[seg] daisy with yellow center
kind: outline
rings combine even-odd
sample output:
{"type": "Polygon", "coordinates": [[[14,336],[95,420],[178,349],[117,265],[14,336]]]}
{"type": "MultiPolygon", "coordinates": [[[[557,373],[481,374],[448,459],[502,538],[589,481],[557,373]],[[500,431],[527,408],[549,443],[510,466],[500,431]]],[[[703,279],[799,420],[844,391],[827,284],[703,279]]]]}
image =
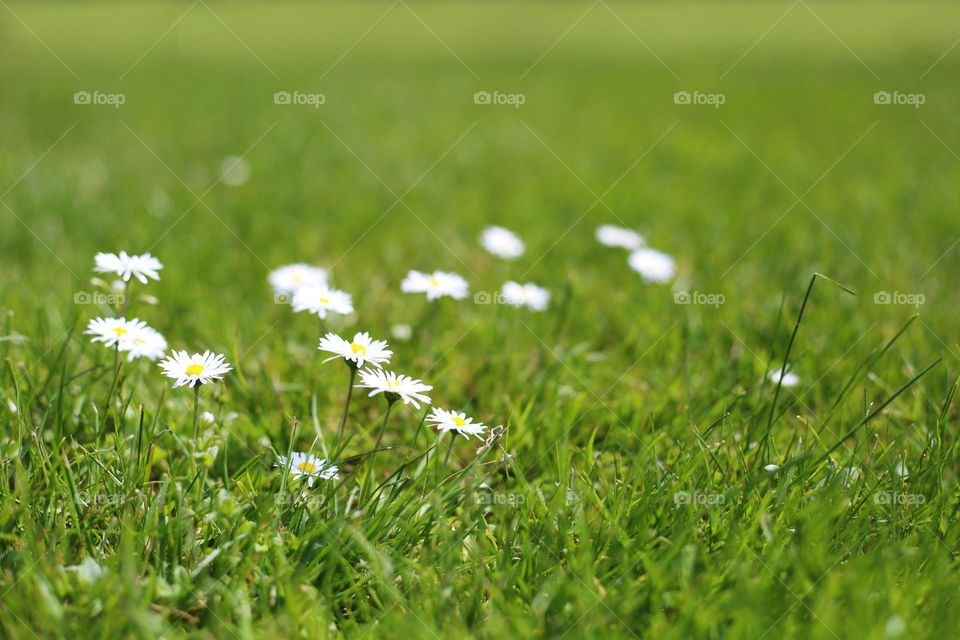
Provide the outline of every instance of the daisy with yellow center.
{"type": "Polygon", "coordinates": [[[471,435],[480,438],[486,427],[481,423],[474,423],[472,418],[467,417],[464,412],[449,411],[439,408],[434,408],[427,418],[427,422],[432,426],[438,429],[440,434],[452,431],[469,438],[471,435]]]}
{"type": "Polygon", "coordinates": [[[339,479],[338,468],[327,463],[325,459],[318,458],[309,453],[293,452],[290,457],[280,456],[276,466],[288,472],[296,480],[306,479],[308,486],[312,487],[316,479],[331,480],[339,479]]]}
{"type": "Polygon", "coordinates": [[[221,380],[226,373],[232,371],[232,367],[224,361],[224,356],[207,351],[202,354],[196,353],[191,355],[184,351],[174,351],[171,355],[158,364],[167,377],[175,380],[174,388],[185,386],[198,387],[203,384],[221,380]]]}
{"type": "Polygon", "coordinates": [[[85,333],[93,336],[92,341],[102,343],[109,348],[115,348],[118,352],[127,353],[129,362],[142,356],[154,361],[162,356],[167,347],[166,341],[161,334],[137,318],[130,319],[120,318],[98,318],[90,321],[85,333]]]}
{"type": "Polygon", "coordinates": [[[430,405],[431,399],[423,392],[431,391],[433,387],[411,377],[393,372],[380,369],[367,369],[360,371],[361,383],[358,387],[371,389],[369,396],[371,397],[383,393],[390,405],[398,400],[402,400],[404,404],[413,405],[416,409],[420,409],[420,402],[430,405]]]}
{"type": "Polygon", "coordinates": [[[269,273],[268,280],[276,295],[290,296],[298,289],[305,286],[326,286],[328,282],[328,272],[324,269],[301,263],[285,265],[269,273]]]}
{"type": "Polygon", "coordinates": [[[210,382],[221,380],[227,372],[232,371],[232,367],[225,362],[224,356],[207,351],[202,354],[196,353],[191,355],[186,351],[173,351],[171,355],[158,364],[167,377],[175,380],[173,387],[192,386],[194,391],[193,430],[195,439],[198,431],[200,413],[199,408],[199,395],[201,386],[210,382]]]}
{"type": "Polygon", "coordinates": [[[347,315],[353,313],[354,309],[351,295],[345,292],[331,288],[325,285],[312,285],[298,288],[293,292],[292,305],[295,312],[307,311],[324,320],[330,312],[342,315],[347,315]]]}
{"type": "Polygon", "coordinates": [[[466,297],[469,291],[468,283],[462,277],[455,273],[439,271],[428,273],[411,270],[401,283],[401,290],[406,293],[425,293],[428,301],[432,301],[444,296],[448,296],[458,300],[466,297]]]}
{"type": "Polygon", "coordinates": [[[333,333],[328,332],[319,342],[319,350],[335,354],[323,362],[327,362],[341,358],[347,364],[350,370],[347,392],[344,407],[336,434],[335,446],[339,444],[344,426],[348,415],[356,373],[359,368],[369,364],[379,368],[383,363],[388,363],[393,354],[385,340],[373,340],[367,332],[356,332],[351,342],[333,333]]]}
{"type": "Polygon", "coordinates": [[[379,367],[383,364],[388,363],[393,354],[385,340],[373,340],[367,332],[357,332],[351,342],[333,333],[327,333],[320,341],[318,349],[335,355],[323,361],[327,362],[340,358],[347,362],[351,367],[360,368],[368,364],[379,367]]]}

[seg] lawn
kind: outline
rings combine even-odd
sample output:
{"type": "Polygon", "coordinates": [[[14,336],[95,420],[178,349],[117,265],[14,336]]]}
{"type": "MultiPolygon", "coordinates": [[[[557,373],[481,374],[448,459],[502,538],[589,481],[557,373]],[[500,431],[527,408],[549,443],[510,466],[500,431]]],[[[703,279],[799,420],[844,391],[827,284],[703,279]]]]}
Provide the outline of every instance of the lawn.
{"type": "Polygon", "coordinates": [[[960,190],[960,5],[943,2],[352,2],[4,2],[0,16],[0,638],[944,638],[958,630],[959,460],[956,390],[960,371],[960,190]],[[347,405],[351,368],[317,347],[322,335],[364,332],[390,343],[389,369],[424,380],[434,407],[458,411],[487,426],[480,438],[438,433],[421,407],[355,387],[347,405]],[[232,369],[219,381],[179,387],[146,357],[132,360],[85,334],[91,319],[124,315],[149,322],[175,350],[222,353],[232,369]],[[268,274],[291,262],[323,267],[332,285],[352,295],[352,314],[294,312],[289,294],[272,289],[268,274]],[[630,268],[630,251],[597,242],[601,224],[633,229],[675,260],[675,274],[660,284],[630,268]],[[93,267],[96,253],[156,255],[160,279],[119,288],[93,267]],[[409,270],[456,272],[469,283],[466,297],[433,299],[401,291],[409,270]],[[526,249],[513,261],[490,254],[478,239],[490,224],[510,228],[526,249]],[[543,311],[506,304],[501,289],[510,280],[547,288],[550,304],[543,311]],[[285,459],[310,451],[338,468],[336,477],[301,478],[285,459]]]}

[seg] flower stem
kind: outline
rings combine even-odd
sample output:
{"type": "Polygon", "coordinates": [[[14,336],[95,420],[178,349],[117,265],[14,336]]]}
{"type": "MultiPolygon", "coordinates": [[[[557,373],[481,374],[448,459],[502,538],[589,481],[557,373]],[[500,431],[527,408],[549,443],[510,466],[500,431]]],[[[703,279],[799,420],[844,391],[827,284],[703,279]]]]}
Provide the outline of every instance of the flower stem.
{"type": "Polygon", "coordinates": [[[340,445],[343,430],[348,416],[356,374],[356,367],[348,363],[350,369],[350,373],[347,392],[344,406],[340,421],[337,430],[334,443],[334,451],[338,451],[339,443],[340,445]]]}
{"type": "Polygon", "coordinates": [[[370,457],[370,463],[368,468],[367,481],[365,482],[361,498],[361,504],[365,503],[368,496],[368,492],[372,489],[376,476],[375,471],[375,462],[386,428],[392,409],[396,401],[387,400],[388,406],[383,418],[380,430],[372,453],[370,457]]]}
{"type": "Polygon", "coordinates": [[[199,414],[199,403],[200,383],[198,380],[194,387],[194,400],[193,423],[193,436],[195,440],[198,434],[199,414]]]}
{"type": "Polygon", "coordinates": [[[131,287],[131,281],[127,280],[124,285],[123,298],[121,304],[121,308],[120,317],[125,318],[128,306],[129,300],[129,295],[131,287]]]}

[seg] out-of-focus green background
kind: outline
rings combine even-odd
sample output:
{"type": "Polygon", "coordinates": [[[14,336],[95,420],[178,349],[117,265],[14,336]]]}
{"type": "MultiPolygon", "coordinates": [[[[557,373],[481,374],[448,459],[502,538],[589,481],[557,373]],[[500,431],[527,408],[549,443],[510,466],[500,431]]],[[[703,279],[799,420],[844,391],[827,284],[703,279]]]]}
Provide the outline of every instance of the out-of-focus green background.
{"type": "MultiPolygon", "coordinates": [[[[724,443],[766,421],[772,391],[764,375],[782,359],[805,287],[814,271],[826,274],[858,292],[855,297],[818,284],[790,359],[803,384],[782,394],[775,450],[780,459],[804,446],[819,456],[856,421],[938,356],[944,362],[887,411],[840,464],[863,466],[868,483],[889,477],[898,458],[924,469],[932,427],[957,371],[960,240],[960,4],[945,2],[133,2],[50,3],[0,1],[0,304],[6,312],[2,354],[11,362],[3,393],[13,398],[14,370],[41,405],[68,362],[74,412],[60,431],[82,437],[100,380],[84,377],[103,358],[70,329],[107,310],[84,303],[96,251],[152,252],[166,264],[161,281],[141,290],[160,302],[136,310],[176,347],[225,351],[239,368],[216,401],[236,414],[231,465],[240,466],[267,441],[283,449],[291,415],[335,425],[342,396],[342,372],[316,365],[316,320],[273,303],[267,271],[288,262],[316,262],[355,298],[356,319],[333,327],[388,337],[395,323],[413,324],[415,340],[393,342],[398,369],[429,379],[441,404],[461,407],[491,424],[511,423],[509,449],[531,485],[549,488],[588,477],[579,493],[608,489],[563,535],[542,529],[560,517],[552,510],[504,518],[488,537],[501,545],[459,565],[459,552],[441,556],[430,532],[403,542],[365,530],[374,545],[422,580],[398,607],[355,596],[371,588],[363,571],[330,579],[313,560],[287,550],[262,563],[284,590],[312,581],[318,589],[309,624],[365,625],[383,616],[379,635],[428,633],[403,612],[412,607],[438,633],[620,635],[627,628],[688,637],[726,629],[747,638],[773,627],[770,637],[887,637],[893,615],[930,634],[947,618],[957,534],[939,527],[948,508],[895,528],[883,516],[795,510],[770,525],[771,502],[714,516],[716,531],[747,529],[728,540],[694,518],[678,526],[670,510],[646,511],[668,475],[700,445],[693,437],[721,419],[724,443]],[[551,313],[536,315],[468,301],[441,305],[423,334],[424,302],[398,292],[407,269],[458,271],[476,292],[495,292],[506,279],[537,282],[554,292],[551,313]],[[627,267],[626,254],[597,244],[593,230],[604,222],[632,227],[679,261],[676,284],[649,286],[627,267]],[[482,251],[476,237],[487,224],[507,225],[528,243],[525,257],[511,264],[482,251]],[[920,317],[885,358],[857,368],[917,312],[920,317]],[[229,157],[242,155],[250,174],[240,185],[220,178],[229,157]],[[75,104],[76,92],[123,95],[122,106],[75,104]],[[324,96],[320,106],[275,104],[277,91],[324,96]],[[675,103],[676,92],[723,95],[720,107],[675,103]],[[522,106],[476,104],[476,92],[522,95],[522,106]],[[675,304],[679,290],[724,297],[718,306],[675,304]],[[877,92],[922,98],[920,106],[876,103],[877,92]],[[464,599],[423,599],[452,585],[464,599]]],[[[5,556],[9,609],[25,617],[43,585],[17,581],[47,548],[5,556]]],[[[202,618],[190,631],[247,628],[229,598],[208,601],[210,616],[182,591],[172,603],[202,618]]],[[[259,632],[297,627],[293,607],[282,618],[259,581],[252,617],[259,632]]],[[[104,557],[147,548],[139,580],[174,573],[144,535],[122,553],[105,541],[104,557]]],[[[52,541],[35,575],[83,560],[76,545],[52,541]]],[[[238,566],[210,566],[221,582],[185,579],[192,589],[243,591],[238,566]]],[[[163,382],[143,364],[136,399],[154,410],[163,382]]],[[[24,514],[11,507],[3,518],[6,545],[23,539],[24,514]]],[[[110,621],[147,608],[149,594],[138,604],[106,603],[110,621]]],[[[955,474],[942,468],[913,481],[955,488],[955,474]]],[[[699,484],[722,481],[710,462],[688,467],[699,484]]],[[[374,423],[379,409],[357,402],[356,424],[374,423]]],[[[68,611],[66,628],[84,628],[87,612],[68,611]]],[[[183,395],[167,395],[169,409],[189,409],[183,395]]],[[[410,416],[387,443],[405,442],[410,416]]],[[[33,628],[57,619],[38,607],[33,628]]],[[[182,564],[192,572],[203,554],[182,564]]]]}

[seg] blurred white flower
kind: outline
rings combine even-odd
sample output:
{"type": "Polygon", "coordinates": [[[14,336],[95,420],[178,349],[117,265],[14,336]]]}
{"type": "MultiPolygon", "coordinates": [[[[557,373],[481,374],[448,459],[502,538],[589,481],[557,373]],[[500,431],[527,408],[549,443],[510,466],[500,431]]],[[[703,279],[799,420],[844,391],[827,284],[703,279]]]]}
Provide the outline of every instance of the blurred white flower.
{"type": "Polygon", "coordinates": [[[277,295],[294,294],[297,289],[307,286],[326,286],[328,282],[328,273],[325,269],[301,263],[297,263],[280,267],[270,272],[268,280],[277,295]]]}
{"type": "Polygon", "coordinates": [[[401,284],[401,290],[406,293],[426,293],[427,299],[432,301],[444,296],[448,296],[457,299],[462,299],[467,296],[469,289],[468,283],[458,274],[450,272],[436,271],[432,273],[427,273],[411,270],[401,284]]]}
{"type": "Polygon", "coordinates": [[[899,477],[903,480],[907,480],[910,475],[909,471],[902,459],[898,460],[895,466],[895,471],[899,477]]]}
{"type": "Polygon", "coordinates": [[[781,369],[777,369],[768,373],[768,378],[775,383],[781,383],[783,387],[795,387],[799,382],[799,377],[794,373],[787,371],[781,376],[781,369]]]}
{"type": "Polygon", "coordinates": [[[148,279],[160,280],[158,272],[163,266],[160,261],[149,253],[141,255],[128,255],[124,250],[118,254],[101,253],[96,254],[94,270],[101,273],[112,273],[122,278],[125,282],[130,280],[131,276],[136,278],[142,283],[146,284],[148,279]]]}
{"type": "Polygon", "coordinates": [[[362,388],[371,388],[370,397],[383,393],[391,403],[399,399],[405,404],[412,404],[415,408],[420,409],[420,402],[431,405],[431,399],[423,393],[429,391],[434,387],[425,384],[421,381],[405,375],[399,375],[393,372],[380,369],[360,370],[361,383],[355,386],[362,388]]]}
{"type": "Polygon", "coordinates": [[[92,557],[87,557],[83,562],[77,565],[63,567],[68,571],[74,572],[78,575],[79,580],[87,584],[91,584],[97,581],[104,572],[100,565],[92,557]]]}
{"type": "Polygon", "coordinates": [[[285,469],[289,469],[289,473],[298,480],[306,477],[308,486],[312,487],[315,479],[332,480],[339,479],[338,468],[333,465],[328,465],[327,461],[312,455],[294,451],[289,458],[285,456],[279,456],[279,460],[275,466],[285,469]]]}
{"type": "Polygon", "coordinates": [[[391,329],[391,334],[395,339],[404,341],[409,340],[412,336],[412,327],[408,324],[400,323],[392,326],[391,329]]]}
{"type": "Polygon", "coordinates": [[[765,472],[766,471],[772,473],[778,472],[780,468],[778,465],[774,464],[769,464],[764,467],[765,472]]]}
{"type": "Polygon", "coordinates": [[[128,353],[128,361],[132,361],[137,358],[144,357],[152,361],[156,360],[163,356],[168,346],[167,342],[161,334],[149,326],[143,324],[134,328],[130,328],[127,334],[121,338],[119,345],[120,351],[128,353]]]}
{"type": "Polygon", "coordinates": [[[201,414],[200,419],[206,423],[211,424],[215,423],[216,419],[215,415],[213,413],[206,411],[201,414]]]}
{"type": "Polygon", "coordinates": [[[602,225],[597,228],[595,236],[598,241],[603,244],[610,247],[615,247],[633,250],[639,249],[645,245],[645,240],[643,236],[635,231],[625,228],[612,225],[602,225]]]}
{"type": "Polygon", "coordinates": [[[354,312],[351,295],[345,292],[330,288],[324,284],[319,286],[305,286],[298,289],[293,293],[292,305],[295,312],[308,311],[324,320],[329,312],[346,315],[354,312]]]}
{"type": "Polygon", "coordinates": [[[15,414],[19,412],[17,404],[11,399],[7,399],[7,406],[10,411],[15,414]]]}
{"type": "Polygon", "coordinates": [[[513,281],[507,281],[503,286],[501,290],[501,294],[505,303],[518,307],[525,306],[535,311],[542,311],[546,309],[549,303],[550,295],[548,290],[532,283],[521,284],[513,281]]]}
{"type": "Polygon", "coordinates": [[[513,232],[503,227],[497,226],[489,226],[484,229],[481,235],[481,243],[488,252],[498,257],[509,260],[515,259],[519,257],[524,253],[525,247],[523,241],[513,232]]]}
{"type": "Polygon", "coordinates": [[[249,163],[245,158],[238,156],[232,155],[224,158],[221,163],[220,168],[220,181],[224,184],[232,187],[239,186],[247,182],[251,173],[251,168],[249,163]]]}
{"type": "Polygon", "coordinates": [[[454,431],[468,438],[472,435],[477,436],[479,439],[486,427],[481,423],[473,423],[472,418],[468,418],[464,412],[449,411],[439,408],[434,408],[426,420],[441,433],[445,433],[450,431],[454,431]]]}
{"type": "Polygon", "coordinates": [[[675,261],[672,257],[662,252],[648,248],[642,248],[632,252],[628,259],[629,266],[639,273],[645,281],[656,283],[666,283],[674,277],[676,269],[675,261]]]}
{"type": "Polygon", "coordinates": [[[166,376],[176,381],[173,386],[175,388],[188,385],[193,387],[213,381],[221,380],[226,373],[232,371],[232,367],[224,362],[224,356],[206,350],[203,354],[195,353],[191,355],[184,351],[173,351],[172,355],[168,357],[159,364],[166,376]]]}
{"type": "Polygon", "coordinates": [[[373,340],[367,332],[358,332],[354,336],[352,341],[348,341],[333,333],[328,333],[319,341],[319,350],[337,354],[323,361],[328,362],[338,358],[342,358],[355,368],[363,367],[366,362],[379,368],[381,364],[388,363],[393,354],[388,348],[387,342],[382,340],[373,340]]]}

